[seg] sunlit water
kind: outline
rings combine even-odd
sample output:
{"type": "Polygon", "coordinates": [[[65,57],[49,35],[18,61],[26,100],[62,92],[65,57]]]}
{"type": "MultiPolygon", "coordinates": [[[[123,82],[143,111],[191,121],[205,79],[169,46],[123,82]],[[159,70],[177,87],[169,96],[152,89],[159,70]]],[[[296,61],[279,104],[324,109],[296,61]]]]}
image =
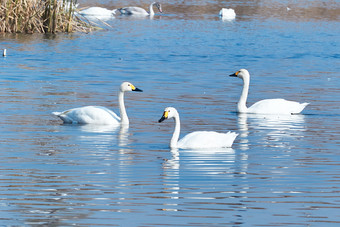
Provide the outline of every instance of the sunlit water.
{"type": "Polygon", "coordinates": [[[289,5],[289,1],[271,4],[264,3],[257,5],[248,1],[233,1],[232,6],[236,9],[237,17],[234,21],[222,21],[217,17],[218,11],[224,5],[216,1],[206,2],[207,12],[202,12],[205,6],[192,0],[177,7],[174,1],[163,4],[164,16],[155,16],[152,20],[120,17],[108,22],[112,28],[88,34],[26,35],[2,35],[0,39],[1,48],[7,48],[7,57],[1,59],[0,100],[0,220],[1,226],[35,226],[39,225],[62,226],[163,226],[305,226],[338,225],[340,221],[340,155],[340,119],[339,108],[340,87],[339,22],[331,13],[340,8],[334,3],[318,11],[313,1],[306,5],[289,5]],[[130,81],[145,92],[126,94],[126,104],[130,122],[130,128],[85,125],[81,126],[63,125],[51,112],[86,105],[100,105],[109,107],[118,113],[117,96],[119,84],[124,81],[130,81]],[[157,123],[167,105],[178,108],[182,123],[182,135],[195,130],[232,131],[239,133],[232,149],[212,150],[170,150],[168,146],[173,128],[173,121],[157,123]],[[247,68],[252,76],[248,104],[264,98],[281,98],[310,103],[302,116],[268,116],[238,115],[234,112],[241,90],[241,80],[227,76],[242,68],[247,68]],[[260,8],[274,10],[272,15],[260,8]],[[286,4],[292,9],[287,11],[286,4]]]}

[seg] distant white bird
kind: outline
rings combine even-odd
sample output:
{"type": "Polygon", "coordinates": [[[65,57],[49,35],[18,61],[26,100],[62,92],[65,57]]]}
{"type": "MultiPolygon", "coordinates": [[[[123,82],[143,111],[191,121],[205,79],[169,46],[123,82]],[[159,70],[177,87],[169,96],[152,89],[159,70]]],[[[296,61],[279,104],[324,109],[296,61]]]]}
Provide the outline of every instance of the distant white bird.
{"type": "Polygon", "coordinates": [[[129,7],[119,8],[118,11],[123,15],[132,15],[149,16],[147,15],[153,16],[155,14],[153,9],[153,5],[154,7],[155,5],[161,14],[162,12],[161,4],[157,2],[154,2],[150,4],[149,8],[149,12],[148,13],[145,9],[138,7],[129,7]]]}
{"type": "Polygon", "coordinates": [[[105,107],[97,106],[88,106],[70,109],[62,112],[53,112],[53,114],[59,117],[64,123],[75,124],[100,124],[115,125],[120,124],[129,125],[129,120],[126,111],[124,101],[124,93],[128,91],[138,91],[140,92],[143,91],[137,88],[129,82],[123,82],[120,87],[119,96],[119,103],[120,117],[112,111],[105,107]]]}
{"type": "Polygon", "coordinates": [[[220,16],[222,20],[234,20],[236,18],[236,14],[234,10],[235,9],[232,9],[222,8],[219,13],[219,17],[220,16]]]}
{"type": "Polygon", "coordinates": [[[163,120],[174,118],[175,123],[175,127],[173,135],[170,142],[170,148],[194,149],[214,148],[231,147],[234,141],[238,134],[234,132],[223,133],[219,133],[214,131],[196,131],[188,134],[178,141],[180,133],[180,121],[179,114],[175,108],[171,107],[167,107],[164,111],[163,115],[159,121],[160,122],[165,121],[163,120]]]}
{"type": "Polygon", "coordinates": [[[113,16],[116,14],[116,10],[118,9],[111,10],[101,7],[92,7],[79,11],[79,14],[85,17],[92,18],[96,18],[102,20],[107,20],[116,18],[113,16]]]}
{"type": "Polygon", "coordinates": [[[6,57],[7,53],[7,50],[5,49],[3,49],[3,57],[6,57]]]}
{"type": "Polygon", "coordinates": [[[244,84],[241,96],[237,105],[237,111],[240,113],[244,113],[267,114],[296,114],[301,112],[309,103],[301,103],[293,101],[289,101],[284,99],[267,99],[259,101],[254,104],[248,108],[246,105],[248,94],[250,80],[250,76],[249,72],[245,69],[241,69],[235,73],[230,75],[232,77],[237,77],[242,79],[244,84]]]}

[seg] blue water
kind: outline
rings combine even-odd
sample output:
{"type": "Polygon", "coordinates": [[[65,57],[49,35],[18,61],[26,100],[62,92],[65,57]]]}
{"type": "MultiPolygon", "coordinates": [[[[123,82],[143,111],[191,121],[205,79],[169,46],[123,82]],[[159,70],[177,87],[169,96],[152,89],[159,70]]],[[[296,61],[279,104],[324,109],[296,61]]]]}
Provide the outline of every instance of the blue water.
{"type": "Polygon", "coordinates": [[[339,207],[340,137],[340,87],[339,22],[331,13],[340,8],[339,3],[333,3],[324,9],[327,16],[301,13],[305,9],[314,9],[316,3],[311,1],[288,12],[276,13],[286,9],[285,2],[271,5],[253,3],[248,1],[232,1],[238,17],[233,22],[222,21],[216,16],[221,4],[215,1],[207,2],[216,11],[196,12],[188,9],[202,9],[201,3],[195,1],[180,5],[178,14],[175,0],[163,5],[164,15],[156,16],[152,20],[120,17],[108,22],[104,30],[85,34],[30,35],[16,34],[1,34],[0,49],[7,48],[7,57],[1,58],[0,101],[0,226],[162,226],[311,226],[338,225],[340,221],[339,207]],[[130,128],[63,125],[51,112],[86,105],[103,105],[118,112],[117,96],[118,88],[122,81],[130,81],[145,92],[126,94],[125,101],[130,121],[130,128]],[[167,105],[176,107],[181,115],[182,135],[197,130],[234,131],[240,134],[231,149],[192,151],[171,151],[168,146],[173,128],[173,121],[157,123],[167,105]],[[241,80],[227,76],[242,68],[247,68],[252,75],[248,104],[267,98],[280,98],[311,103],[301,115],[288,117],[237,115],[235,111],[242,85],[241,80]],[[253,10],[257,7],[271,9],[274,13],[253,10]]]}

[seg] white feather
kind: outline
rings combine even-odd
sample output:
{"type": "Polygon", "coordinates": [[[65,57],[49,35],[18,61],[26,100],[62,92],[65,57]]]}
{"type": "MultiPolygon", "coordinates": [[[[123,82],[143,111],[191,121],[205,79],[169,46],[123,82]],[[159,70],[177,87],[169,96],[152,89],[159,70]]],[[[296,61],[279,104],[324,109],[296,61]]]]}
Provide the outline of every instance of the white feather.
{"type": "Polygon", "coordinates": [[[161,122],[166,119],[170,119],[173,118],[175,122],[175,128],[170,143],[170,148],[193,149],[218,148],[222,148],[231,147],[234,141],[238,134],[234,132],[221,133],[213,131],[196,131],[188,134],[178,141],[180,133],[180,120],[179,115],[176,109],[172,107],[167,107],[164,111],[163,115],[159,122],[161,122]]]}
{"type": "Polygon", "coordinates": [[[246,105],[248,95],[250,79],[250,73],[245,69],[240,69],[239,71],[229,76],[238,77],[243,80],[243,88],[241,96],[237,105],[237,112],[242,113],[266,114],[297,114],[301,112],[309,103],[301,103],[293,101],[289,101],[284,99],[267,99],[259,101],[254,104],[248,108],[246,105]]]}
{"type": "Polygon", "coordinates": [[[222,8],[219,13],[219,17],[220,16],[222,20],[234,20],[236,18],[236,14],[234,10],[235,9],[232,9],[222,8]]]}
{"type": "Polygon", "coordinates": [[[129,125],[129,120],[126,111],[124,103],[124,93],[127,91],[143,91],[128,82],[123,82],[120,87],[119,96],[118,101],[119,99],[119,108],[121,115],[120,117],[112,111],[105,107],[99,106],[89,106],[74,108],[61,112],[53,112],[53,114],[59,117],[64,123],[73,124],[90,124],[113,125],[117,125],[122,124],[129,125]]]}

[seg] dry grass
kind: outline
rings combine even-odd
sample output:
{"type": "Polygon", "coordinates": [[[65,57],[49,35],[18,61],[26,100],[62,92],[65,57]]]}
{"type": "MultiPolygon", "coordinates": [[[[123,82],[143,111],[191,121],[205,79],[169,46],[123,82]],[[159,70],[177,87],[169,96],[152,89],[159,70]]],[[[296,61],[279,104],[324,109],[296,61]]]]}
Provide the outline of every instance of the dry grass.
{"type": "Polygon", "coordinates": [[[82,32],[89,32],[93,27],[88,23],[74,16],[74,6],[73,8],[74,1],[66,2],[66,0],[0,0],[1,4],[0,9],[0,32],[13,33],[46,33],[69,32],[79,31],[82,32]]]}

